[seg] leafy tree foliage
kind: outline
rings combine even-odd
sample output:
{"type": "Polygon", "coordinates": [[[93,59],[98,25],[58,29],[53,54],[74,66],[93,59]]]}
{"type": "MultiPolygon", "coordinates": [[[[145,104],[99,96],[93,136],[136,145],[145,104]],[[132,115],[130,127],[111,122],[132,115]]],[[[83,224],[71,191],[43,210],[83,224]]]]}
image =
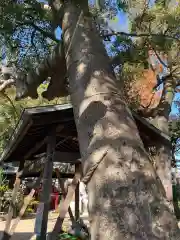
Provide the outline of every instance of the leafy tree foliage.
{"type": "Polygon", "coordinates": [[[0,2],[1,10],[1,16],[2,16],[0,24],[1,30],[1,41],[0,45],[1,49],[5,51],[6,55],[8,58],[8,62],[13,62],[16,66],[24,68],[28,68],[28,70],[44,58],[48,54],[50,53],[50,46],[53,45],[53,41],[57,41],[52,32],[52,26],[50,21],[51,17],[50,11],[48,11],[42,7],[43,5],[36,0],[32,0],[16,1],[9,0],[0,2]]]}
{"type": "Polygon", "coordinates": [[[2,152],[14,129],[16,125],[21,113],[24,108],[38,106],[48,105],[57,104],[61,104],[69,102],[69,98],[60,98],[62,99],[55,98],[55,99],[51,101],[45,100],[47,99],[42,98],[41,93],[48,87],[44,84],[43,84],[38,88],[39,97],[36,99],[27,98],[19,101],[14,101],[15,95],[15,89],[13,88],[8,88],[4,94],[4,92],[0,92],[0,152],[2,152]]]}

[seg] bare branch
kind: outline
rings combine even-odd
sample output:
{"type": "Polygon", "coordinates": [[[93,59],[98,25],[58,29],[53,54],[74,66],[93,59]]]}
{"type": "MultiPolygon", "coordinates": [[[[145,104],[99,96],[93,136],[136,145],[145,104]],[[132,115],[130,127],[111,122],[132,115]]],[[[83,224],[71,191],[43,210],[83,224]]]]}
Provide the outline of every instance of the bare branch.
{"type": "Polygon", "coordinates": [[[2,84],[0,86],[0,92],[3,91],[8,87],[15,83],[15,80],[13,79],[9,79],[7,80],[3,80],[5,81],[1,80],[2,84]]]}
{"type": "Polygon", "coordinates": [[[179,43],[180,41],[180,39],[177,37],[171,35],[161,34],[145,33],[139,33],[141,34],[134,33],[118,32],[111,32],[113,33],[103,34],[102,33],[101,37],[106,38],[120,35],[124,36],[133,37],[162,37],[167,38],[178,41],[179,43]]]}
{"type": "Polygon", "coordinates": [[[58,97],[66,96],[69,94],[66,90],[66,65],[63,46],[62,47],[62,43],[58,43],[51,55],[49,57],[39,64],[35,70],[30,72],[27,74],[19,74],[16,80],[16,100],[18,100],[29,96],[32,98],[36,98],[38,97],[37,90],[38,86],[44,82],[49,76],[51,79],[47,91],[43,92],[43,97],[49,99],[47,100],[52,100],[53,98],[58,97]]]}
{"type": "Polygon", "coordinates": [[[34,22],[30,21],[25,21],[23,22],[17,21],[18,26],[20,26],[27,25],[32,27],[37,31],[41,33],[44,37],[49,38],[58,43],[59,41],[60,40],[56,39],[55,35],[49,32],[45,31],[40,27],[35,24],[34,22]]]}
{"type": "Polygon", "coordinates": [[[153,50],[156,56],[159,61],[165,68],[169,68],[169,66],[165,64],[165,63],[161,58],[154,47],[151,45],[151,47],[153,50]]]}
{"type": "Polygon", "coordinates": [[[157,89],[160,85],[166,81],[169,77],[173,77],[172,76],[171,72],[170,74],[168,74],[162,77],[160,81],[153,87],[153,90],[157,89]]]}

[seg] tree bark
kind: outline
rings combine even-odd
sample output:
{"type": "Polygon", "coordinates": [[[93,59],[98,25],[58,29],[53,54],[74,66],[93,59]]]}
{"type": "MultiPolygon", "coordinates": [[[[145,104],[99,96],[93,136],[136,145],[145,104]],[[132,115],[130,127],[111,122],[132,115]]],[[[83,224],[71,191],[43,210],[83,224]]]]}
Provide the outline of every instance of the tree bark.
{"type": "MultiPolygon", "coordinates": [[[[174,79],[169,77],[164,81],[164,84],[163,89],[160,101],[158,105],[155,109],[151,109],[144,114],[142,114],[143,116],[148,117],[152,117],[151,122],[152,124],[168,136],[170,135],[169,128],[169,117],[171,110],[171,108],[175,93],[176,83],[174,79]]],[[[157,150],[157,154],[155,159],[156,161],[156,170],[159,177],[164,187],[168,201],[172,201],[172,185],[171,168],[172,154],[173,154],[171,150],[173,146],[166,146],[161,143],[156,143],[157,150]]]]}
{"type": "Polygon", "coordinates": [[[173,78],[169,78],[165,81],[164,85],[162,95],[159,103],[157,107],[157,114],[154,120],[154,122],[158,129],[159,129],[168,135],[169,135],[169,127],[168,125],[169,121],[169,117],[171,110],[171,108],[175,93],[175,88],[176,88],[174,79],[173,78]]]}
{"type": "MultiPolygon", "coordinates": [[[[159,104],[157,108],[157,114],[153,122],[156,127],[169,136],[169,117],[171,110],[171,108],[175,93],[175,82],[173,78],[169,78],[165,81],[164,85],[161,99],[159,104]]],[[[172,146],[165,146],[161,143],[160,143],[156,145],[157,149],[156,164],[156,170],[159,177],[164,187],[166,194],[167,199],[172,203],[173,198],[172,189],[172,179],[171,170],[172,152],[171,150],[172,146]]]]}
{"type": "Polygon", "coordinates": [[[161,143],[156,143],[156,150],[157,152],[155,158],[155,168],[156,172],[160,179],[162,183],[163,184],[167,199],[172,203],[173,199],[172,188],[172,180],[171,167],[172,153],[171,149],[171,145],[168,146],[161,143]]]}
{"type": "Polygon", "coordinates": [[[93,25],[88,9],[88,1],[82,0],[64,1],[63,36],[65,50],[71,97],[78,134],[84,175],[103,157],[103,159],[87,184],[88,191],[89,209],[91,229],[91,239],[94,240],[120,240],[129,239],[140,240],[138,239],[159,240],[180,239],[176,220],[170,208],[161,183],[158,179],[148,155],[145,151],[132,115],[122,98],[121,91],[117,86],[115,77],[111,67],[110,62],[102,42],[93,25]],[[79,26],[75,27],[81,12],[83,12],[79,26]]]}

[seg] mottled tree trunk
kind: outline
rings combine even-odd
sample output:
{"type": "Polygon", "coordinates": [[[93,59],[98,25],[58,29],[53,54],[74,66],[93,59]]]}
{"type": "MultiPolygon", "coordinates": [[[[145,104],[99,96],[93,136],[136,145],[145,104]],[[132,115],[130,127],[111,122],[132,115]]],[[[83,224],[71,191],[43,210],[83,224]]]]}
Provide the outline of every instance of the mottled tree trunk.
{"type": "Polygon", "coordinates": [[[161,134],[165,134],[165,138],[169,138],[169,144],[165,144],[165,143],[160,141],[160,142],[156,141],[155,145],[157,150],[157,154],[155,159],[156,161],[156,165],[155,163],[157,173],[162,182],[163,185],[166,192],[166,195],[169,200],[172,199],[172,191],[171,170],[172,150],[171,152],[172,147],[170,142],[169,123],[169,117],[171,110],[171,108],[175,93],[175,87],[176,87],[174,78],[169,77],[165,80],[162,93],[161,98],[157,107],[153,109],[149,109],[144,116],[149,117],[153,117],[149,119],[152,124],[162,132],[161,134]]]}
{"type": "Polygon", "coordinates": [[[67,67],[72,101],[75,117],[83,163],[83,173],[86,174],[90,167],[98,161],[105,154],[104,158],[90,180],[87,185],[88,189],[89,207],[91,230],[91,240],[103,240],[146,239],[150,240],[161,239],[180,239],[180,235],[178,231],[176,219],[170,209],[161,184],[158,180],[154,169],[140,139],[138,131],[131,113],[122,99],[121,93],[116,84],[116,81],[110,65],[108,56],[98,34],[95,30],[88,10],[87,1],[83,0],[75,1],[65,2],[64,16],[62,25],[67,67]],[[84,10],[79,25],[73,38],[74,32],[81,10],[84,10]]]}
{"type": "Polygon", "coordinates": [[[155,167],[157,174],[159,177],[165,190],[167,199],[172,203],[173,198],[172,189],[172,181],[171,166],[172,154],[170,145],[168,146],[161,143],[156,143],[156,151],[157,151],[155,159],[155,167]]]}
{"type": "MultiPolygon", "coordinates": [[[[157,149],[156,164],[156,170],[159,177],[162,182],[163,185],[166,193],[167,199],[171,202],[173,197],[172,194],[172,181],[171,170],[172,152],[171,150],[172,146],[164,145],[161,143],[157,144],[156,145],[157,149]]],[[[161,99],[159,104],[158,107],[157,115],[154,120],[156,127],[166,134],[168,137],[169,135],[169,117],[171,110],[171,108],[175,93],[175,81],[170,78],[165,81],[164,85],[161,99]]]]}

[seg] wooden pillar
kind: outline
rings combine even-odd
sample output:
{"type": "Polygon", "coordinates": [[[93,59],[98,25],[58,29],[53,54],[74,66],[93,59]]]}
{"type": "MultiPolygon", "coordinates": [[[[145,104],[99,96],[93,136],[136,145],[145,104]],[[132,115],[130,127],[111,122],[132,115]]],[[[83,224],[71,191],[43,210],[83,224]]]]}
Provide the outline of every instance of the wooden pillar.
{"type": "Polygon", "coordinates": [[[34,183],[31,191],[28,196],[24,198],[24,202],[19,213],[19,215],[15,220],[10,230],[10,235],[12,236],[17,226],[20,221],[26,210],[26,208],[27,208],[35,193],[35,189],[39,187],[41,179],[41,174],[40,176],[34,183]]]}
{"type": "MultiPolygon", "coordinates": [[[[78,220],[80,216],[79,205],[79,200],[80,198],[79,193],[80,195],[79,188],[79,182],[78,182],[75,192],[75,220],[77,221],[78,220]]],[[[75,164],[75,172],[79,171],[80,166],[78,165],[80,164],[75,164]]]]}
{"type": "Polygon", "coordinates": [[[13,218],[14,208],[15,202],[18,190],[19,190],[20,184],[20,179],[18,173],[24,168],[25,160],[21,160],[23,161],[20,161],[19,165],[18,172],[16,175],[16,179],[14,184],[14,188],[12,194],[12,196],[9,208],[6,222],[5,227],[4,233],[2,239],[3,240],[7,240],[11,238],[11,236],[9,232],[10,231],[12,216],[13,218]]]}
{"type": "Polygon", "coordinates": [[[56,222],[53,230],[51,234],[50,240],[56,240],[58,235],[61,231],[62,226],[66,213],[68,212],[69,206],[72,200],[75,193],[75,189],[76,189],[78,183],[79,183],[81,176],[81,172],[79,168],[77,167],[73,180],[68,189],[68,192],[66,198],[61,202],[59,211],[59,215],[56,222]]]}
{"type": "Polygon", "coordinates": [[[35,226],[35,233],[37,236],[37,240],[42,240],[46,239],[47,228],[48,216],[50,205],[52,185],[52,179],[53,163],[53,159],[56,143],[56,133],[54,128],[49,134],[47,141],[47,156],[44,168],[41,197],[40,198],[40,202],[37,211],[35,226]]]}
{"type": "MultiPolygon", "coordinates": [[[[65,199],[67,194],[67,192],[64,186],[64,182],[61,180],[61,176],[59,170],[60,169],[55,168],[57,169],[55,169],[58,180],[62,193],[63,199],[65,199]]],[[[72,222],[72,224],[75,220],[70,206],[69,205],[68,211],[70,218],[72,222]]]]}

